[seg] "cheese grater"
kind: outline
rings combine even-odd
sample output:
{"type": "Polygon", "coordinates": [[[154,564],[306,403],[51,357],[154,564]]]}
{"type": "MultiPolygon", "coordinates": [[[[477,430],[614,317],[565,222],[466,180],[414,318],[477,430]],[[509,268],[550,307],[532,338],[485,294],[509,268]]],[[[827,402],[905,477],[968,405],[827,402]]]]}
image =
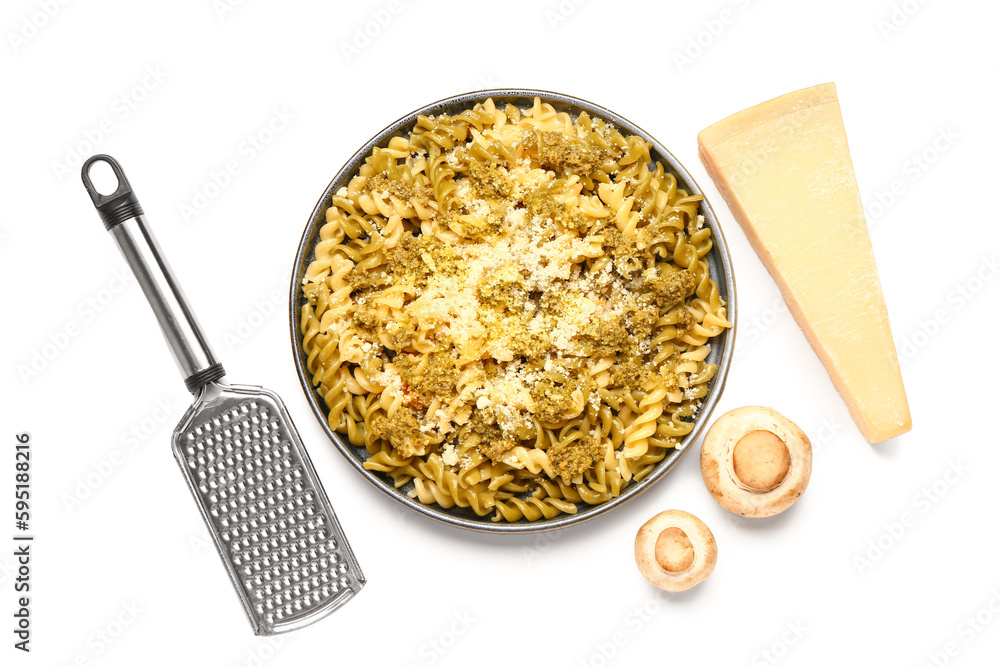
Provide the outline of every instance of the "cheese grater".
{"type": "Polygon", "coordinates": [[[307,626],[331,613],[352,598],[366,582],[291,419],[278,395],[260,387],[224,384],[225,371],[212,352],[152,234],[142,210],[118,162],[105,154],[90,157],[82,167],[82,180],[108,231],[116,242],[148,300],[194,400],[172,435],[172,449],[256,635],[271,635],[307,626]],[[89,173],[92,165],[99,160],[109,164],[118,180],[116,192],[103,196],[94,188],[89,173]]]}

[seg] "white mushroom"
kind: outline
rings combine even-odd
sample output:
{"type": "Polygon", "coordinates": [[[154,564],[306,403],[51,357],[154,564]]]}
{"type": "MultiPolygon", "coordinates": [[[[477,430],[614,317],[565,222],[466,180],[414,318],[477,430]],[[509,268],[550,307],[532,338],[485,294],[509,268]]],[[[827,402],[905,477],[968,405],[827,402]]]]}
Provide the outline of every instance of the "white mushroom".
{"type": "Polygon", "coordinates": [[[769,408],[758,406],[747,406],[725,413],[712,425],[705,437],[701,452],[701,469],[706,486],[718,503],[732,512],[749,517],[766,517],[780,513],[792,505],[804,491],[811,475],[812,451],[809,439],[795,424],[779,413],[769,408]]]}
{"type": "Polygon", "coordinates": [[[635,543],[635,557],[638,568],[645,578],[658,588],[668,591],[685,591],[706,579],[714,569],[717,559],[717,547],[713,534],[699,518],[687,512],[679,510],[669,510],[658,514],[644,524],[637,533],[635,543]]]}

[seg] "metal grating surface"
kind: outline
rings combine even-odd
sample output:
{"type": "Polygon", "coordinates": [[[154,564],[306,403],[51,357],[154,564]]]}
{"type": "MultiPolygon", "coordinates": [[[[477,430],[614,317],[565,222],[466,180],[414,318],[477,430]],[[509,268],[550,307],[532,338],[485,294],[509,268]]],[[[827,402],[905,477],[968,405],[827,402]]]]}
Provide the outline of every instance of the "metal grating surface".
{"type": "Polygon", "coordinates": [[[230,573],[240,586],[248,613],[263,634],[269,634],[276,624],[288,624],[318,612],[339,597],[352,595],[356,586],[330,520],[305,471],[302,459],[282,422],[277,408],[261,398],[251,398],[206,410],[197,415],[180,439],[185,470],[211,525],[230,573]]]}

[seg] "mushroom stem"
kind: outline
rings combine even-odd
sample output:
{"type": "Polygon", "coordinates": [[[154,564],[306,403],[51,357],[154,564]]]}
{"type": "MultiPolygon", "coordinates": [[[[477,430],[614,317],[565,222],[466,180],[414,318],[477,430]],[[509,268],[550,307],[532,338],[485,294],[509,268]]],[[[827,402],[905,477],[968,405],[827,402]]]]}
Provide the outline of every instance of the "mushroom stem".
{"type": "Polygon", "coordinates": [[[690,540],[685,532],[676,526],[672,526],[662,531],[656,539],[655,548],[655,560],[664,570],[674,573],[682,572],[690,568],[694,560],[694,549],[690,540]]]}
{"type": "Polygon", "coordinates": [[[733,462],[735,475],[745,486],[753,490],[766,491],[774,488],[786,478],[791,465],[791,455],[784,441],[771,431],[763,430],[753,430],[741,437],[737,442],[733,450],[733,462]]]}

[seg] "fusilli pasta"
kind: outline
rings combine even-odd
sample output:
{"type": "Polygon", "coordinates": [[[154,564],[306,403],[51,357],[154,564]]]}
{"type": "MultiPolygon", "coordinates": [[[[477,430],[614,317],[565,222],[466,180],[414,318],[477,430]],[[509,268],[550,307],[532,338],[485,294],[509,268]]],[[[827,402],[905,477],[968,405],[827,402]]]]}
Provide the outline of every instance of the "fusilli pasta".
{"type": "Polygon", "coordinates": [[[676,178],[650,157],[650,144],[582,112],[576,119],[536,99],[531,108],[496,107],[491,99],[457,115],[420,116],[408,136],[395,136],[385,148],[375,148],[351,182],[332,197],[311,264],[305,272],[300,327],[308,372],[327,407],[329,426],[369,452],[365,468],[384,474],[422,503],[464,507],[496,521],[539,520],[577,511],[577,503],[600,504],[618,496],[630,482],[644,478],[688,432],[717,367],[707,361],[710,340],[731,325],[705,258],[714,242],[698,211],[701,199],[679,188],[676,178]]]}

